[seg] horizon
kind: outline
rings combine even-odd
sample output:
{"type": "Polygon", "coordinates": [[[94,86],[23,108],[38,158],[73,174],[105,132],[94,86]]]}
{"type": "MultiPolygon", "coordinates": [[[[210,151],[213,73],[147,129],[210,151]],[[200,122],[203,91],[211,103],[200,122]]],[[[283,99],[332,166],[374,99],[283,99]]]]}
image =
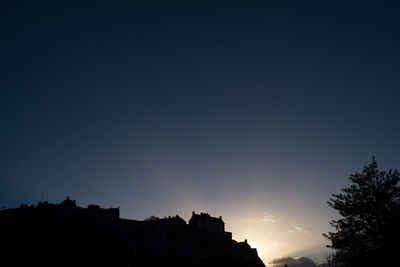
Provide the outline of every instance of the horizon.
{"type": "Polygon", "coordinates": [[[400,55],[400,4],[392,1],[370,1],[361,4],[347,1],[232,1],[228,3],[217,1],[160,1],[124,3],[120,1],[75,2],[43,0],[35,3],[10,1],[0,3],[0,117],[2,124],[0,135],[0,207],[18,207],[21,202],[34,203],[43,198],[58,203],[60,196],[69,196],[85,206],[92,201],[103,207],[120,205],[121,217],[143,219],[151,215],[164,216],[182,214],[186,220],[193,210],[222,216],[235,240],[248,240],[264,261],[281,256],[308,257],[318,261],[331,250],[324,248],[328,242],[321,234],[333,230],[328,223],[339,215],[327,203],[332,194],[349,185],[349,175],[361,170],[376,156],[380,170],[400,167],[399,141],[400,55]]]}
{"type": "MultiPolygon", "coordinates": [[[[317,264],[324,261],[324,257],[327,255],[326,251],[322,253],[323,249],[316,253],[312,253],[309,255],[303,253],[299,251],[286,255],[282,255],[270,257],[262,257],[263,254],[260,255],[260,250],[262,250],[262,246],[258,246],[250,241],[245,235],[243,239],[243,234],[238,234],[229,230],[229,226],[226,219],[223,216],[216,214],[211,214],[206,211],[197,211],[193,210],[190,214],[190,216],[183,215],[178,213],[174,214],[162,215],[159,216],[152,214],[145,218],[130,218],[122,216],[121,210],[119,206],[110,206],[109,208],[118,208],[120,213],[119,219],[125,219],[137,221],[145,221],[150,217],[154,216],[158,219],[168,218],[177,215],[183,219],[187,225],[189,223],[189,219],[193,216],[192,212],[198,214],[205,213],[210,215],[211,217],[218,218],[221,216],[225,224],[225,232],[232,232],[232,239],[238,242],[243,242],[246,240],[251,247],[256,249],[259,256],[267,267],[271,260],[275,260],[285,258],[291,258],[295,259],[302,258],[307,258],[314,261],[317,264]],[[301,255],[296,256],[295,257],[296,253],[301,255]],[[234,238],[238,236],[241,238],[234,238]]],[[[69,199],[75,202],[77,207],[82,208],[87,208],[91,205],[99,205],[93,201],[83,205],[76,199],[70,197],[69,195],[59,201],[51,202],[53,201],[47,201],[42,193],[41,200],[35,203],[31,202],[27,203],[22,203],[17,207],[2,207],[1,210],[12,209],[16,209],[20,208],[23,204],[28,206],[28,207],[33,205],[36,207],[40,203],[56,204],[57,205],[64,201],[64,200],[69,199]]],[[[104,207],[100,205],[100,208],[107,209],[109,207],[104,207]]],[[[268,221],[271,222],[273,218],[268,218],[268,221]]]]}

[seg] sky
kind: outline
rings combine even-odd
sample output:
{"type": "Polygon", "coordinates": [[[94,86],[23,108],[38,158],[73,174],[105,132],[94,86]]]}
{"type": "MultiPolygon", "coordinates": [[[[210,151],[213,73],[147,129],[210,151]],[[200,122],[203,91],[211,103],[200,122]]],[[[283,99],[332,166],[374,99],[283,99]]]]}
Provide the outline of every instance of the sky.
{"type": "Polygon", "coordinates": [[[223,217],[226,227],[237,241],[247,240],[265,262],[279,256],[307,256],[317,261],[329,253],[321,233],[331,231],[329,221],[338,215],[326,203],[330,196],[349,184],[347,177],[363,168],[375,154],[380,169],[399,168],[400,62],[400,4],[395,1],[268,1],[75,1],[0,1],[0,207],[9,208],[40,201],[60,202],[68,195],[81,206],[95,203],[105,207],[120,207],[121,217],[140,220],[153,215],[161,217],[178,214],[188,221],[193,210],[223,217]]]}

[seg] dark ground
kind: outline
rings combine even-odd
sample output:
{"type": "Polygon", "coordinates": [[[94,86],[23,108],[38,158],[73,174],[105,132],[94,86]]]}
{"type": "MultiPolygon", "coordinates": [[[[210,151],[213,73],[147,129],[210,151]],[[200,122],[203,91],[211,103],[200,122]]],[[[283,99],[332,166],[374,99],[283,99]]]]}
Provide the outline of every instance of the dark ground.
{"type": "Polygon", "coordinates": [[[170,219],[162,219],[150,221],[137,221],[120,219],[109,216],[94,216],[83,211],[73,212],[41,209],[37,207],[29,207],[1,212],[0,219],[1,239],[0,252],[1,266],[6,262],[10,262],[10,266],[169,266],[231,266],[263,267],[264,265],[254,250],[246,243],[239,243],[221,234],[202,231],[191,226],[182,221],[170,219]]]}

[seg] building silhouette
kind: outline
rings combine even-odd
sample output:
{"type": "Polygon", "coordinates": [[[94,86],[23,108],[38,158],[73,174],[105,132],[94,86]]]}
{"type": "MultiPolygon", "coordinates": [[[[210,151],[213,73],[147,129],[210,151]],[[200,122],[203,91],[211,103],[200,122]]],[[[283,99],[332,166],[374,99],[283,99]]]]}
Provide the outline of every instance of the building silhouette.
{"type": "Polygon", "coordinates": [[[223,220],[222,221],[222,216],[218,217],[219,218],[210,216],[208,213],[204,213],[196,214],[193,210],[191,219],[189,221],[189,225],[190,225],[198,229],[200,229],[208,232],[219,233],[225,235],[230,238],[232,238],[232,234],[229,232],[225,232],[225,224],[223,220]]]}
{"type": "Polygon", "coordinates": [[[80,207],[68,197],[59,204],[54,204],[46,202],[39,202],[36,206],[23,204],[19,208],[0,210],[0,227],[3,231],[0,246],[4,262],[11,261],[17,266],[66,266],[92,266],[117,267],[136,266],[197,267],[202,266],[265,267],[258,255],[256,249],[252,249],[247,242],[238,242],[232,239],[232,234],[225,231],[224,223],[221,217],[213,217],[206,213],[193,213],[188,225],[179,215],[160,218],[153,216],[148,220],[140,221],[120,218],[119,208],[105,209],[93,204],[86,207],[80,207]]]}

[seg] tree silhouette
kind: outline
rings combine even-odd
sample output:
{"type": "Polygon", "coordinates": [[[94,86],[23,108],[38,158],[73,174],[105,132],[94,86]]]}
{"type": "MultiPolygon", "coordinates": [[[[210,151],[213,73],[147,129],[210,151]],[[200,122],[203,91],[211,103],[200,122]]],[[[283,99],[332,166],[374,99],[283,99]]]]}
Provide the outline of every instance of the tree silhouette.
{"type": "Polygon", "coordinates": [[[371,164],[364,167],[362,173],[351,174],[349,178],[353,183],[349,187],[340,190],[344,193],[338,194],[332,194],[333,198],[328,201],[328,205],[340,212],[341,218],[330,222],[331,226],[338,230],[324,235],[332,244],[327,246],[336,250],[328,259],[331,264],[349,266],[389,266],[389,264],[397,261],[397,256],[400,248],[399,244],[400,240],[400,188],[398,184],[400,178],[398,170],[380,171],[377,168],[377,162],[373,156],[371,164]]]}

